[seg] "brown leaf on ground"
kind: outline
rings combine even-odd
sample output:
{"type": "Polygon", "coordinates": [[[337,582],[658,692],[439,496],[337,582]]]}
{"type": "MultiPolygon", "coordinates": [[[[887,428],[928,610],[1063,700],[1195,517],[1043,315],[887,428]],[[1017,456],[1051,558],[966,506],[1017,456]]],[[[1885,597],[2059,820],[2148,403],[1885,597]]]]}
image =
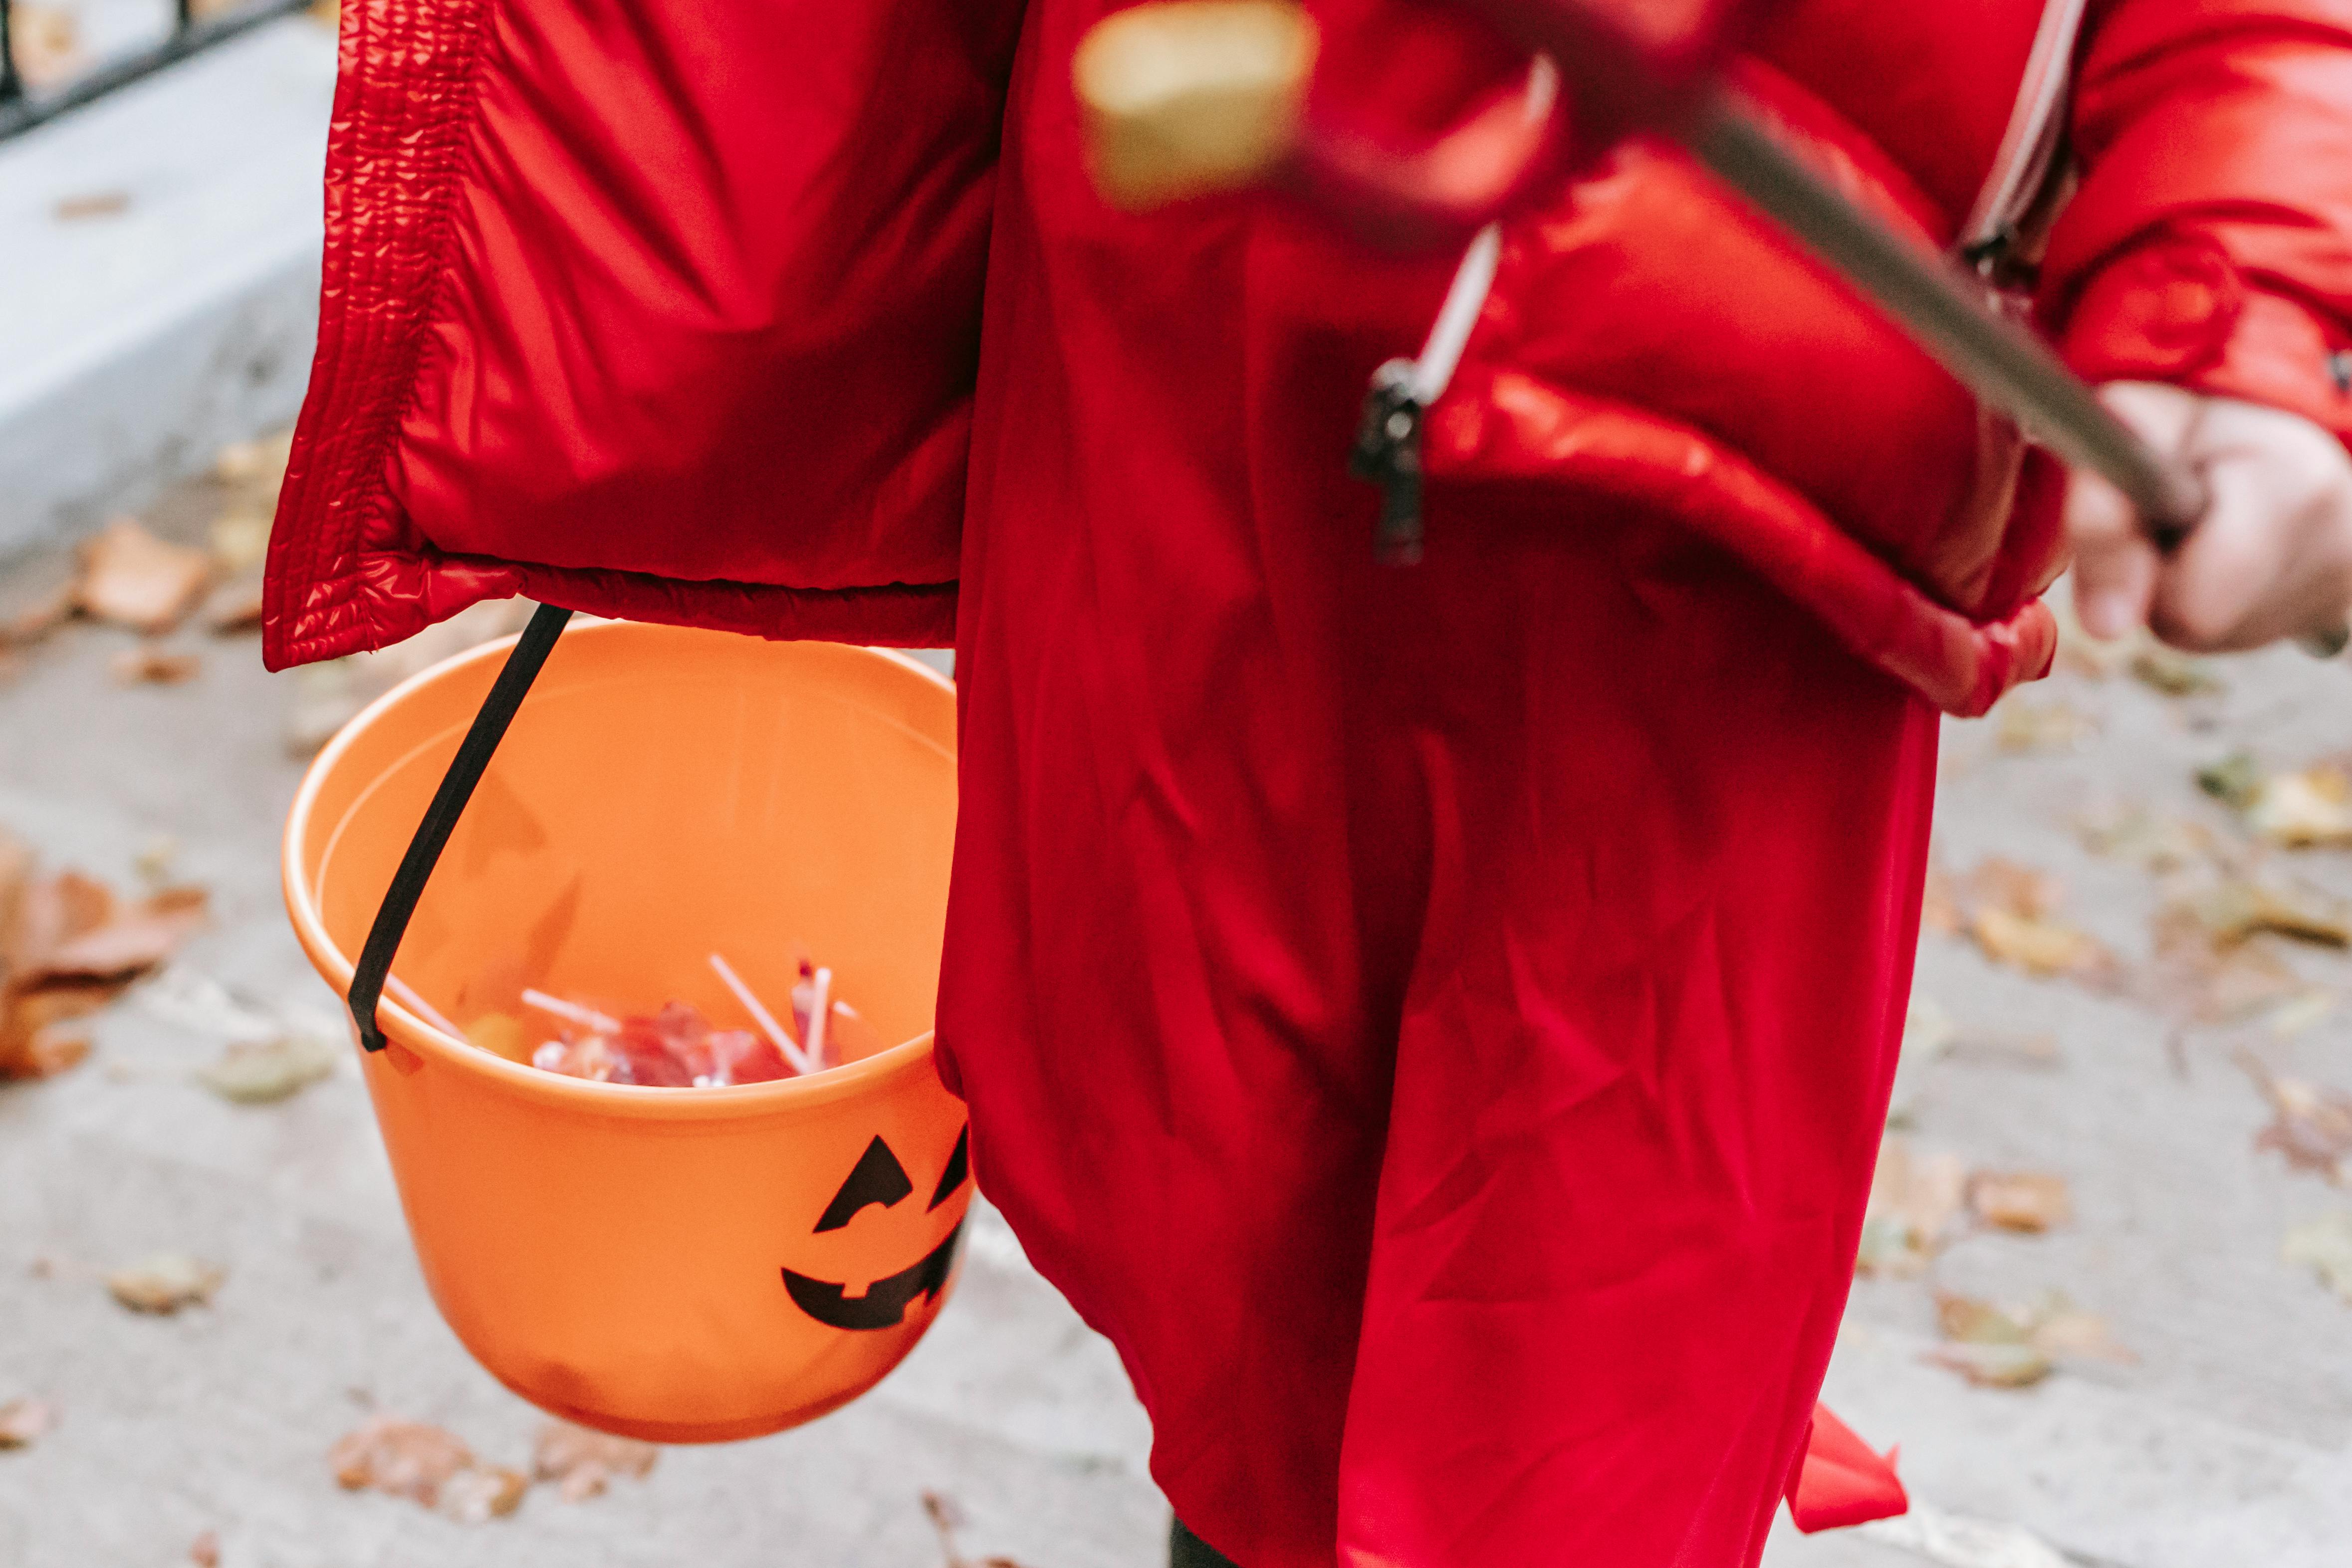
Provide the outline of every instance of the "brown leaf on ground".
{"type": "Polygon", "coordinates": [[[119,652],[110,662],[110,673],[118,685],[133,685],[144,684],[176,685],[193,678],[201,670],[201,659],[195,654],[169,653],[152,643],[143,643],[136,648],[119,652]]]}
{"type": "Polygon", "coordinates": [[[1022,1568],[1021,1564],[1010,1557],[992,1556],[978,1560],[965,1559],[960,1552],[954,1533],[967,1522],[962,1511],[951,1498],[939,1492],[927,1490],[921,1494],[922,1506],[939,1539],[945,1568],[1022,1568]]]}
{"type": "Polygon", "coordinates": [[[1938,1326],[1946,1341],[1927,1357],[1983,1386],[2013,1388],[2032,1385],[2048,1375],[2062,1359],[2092,1359],[2126,1363],[2137,1358],[2112,1340],[2103,1318],[2075,1308],[2063,1295],[2050,1291],[2028,1307],[2009,1307],[1952,1292],[1938,1292],[1936,1301],[1938,1326]]]}
{"type": "Polygon", "coordinates": [[[380,1413],[336,1441],[328,1453],[329,1463],[340,1486],[352,1490],[372,1489],[408,1499],[430,1509],[437,1504],[444,1489],[457,1474],[474,1468],[477,1462],[469,1448],[452,1433],[430,1424],[403,1421],[380,1413]]]}
{"type": "Polygon", "coordinates": [[[2051,1358],[2031,1344],[1959,1343],[1938,1345],[1925,1357],[1929,1363],[1960,1374],[1972,1385],[1987,1387],[2022,1388],[2039,1383],[2055,1369],[2051,1358]]]}
{"type": "Polygon", "coordinates": [[[2004,751],[2018,752],[2073,750],[2096,733],[2096,726],[2088,717],[2062,701],[2038,702],[2013,695],[2000,703],[1993,714],[1996,743],[2004,751]]]}
{"type": "Polygon", "coordinates": [[[2352,946],[2352,907],[2334,896],[2300,883],[2260,883],[2232,878],[2187,901],[2187,906],[2214,942],[2237,943],[2256,933],[2269,932],[2319,946],[2336,947],[2352,946]]]}
{"type": "Polygon", "coordinates": [[[57,1408],[51,1402],[36,1397],[25,1396],[0,1403],[0,1449],[27,1448],[56,1427],[57,1408]]]}
{"type": "Polygon", "coordinates": [[[24,83],[38,91],[61,85],[83,68],[85,60],[76,13],[63,6],[38,3],[35,0],[14,0],[10,6],[11,44],[15,60],[24,83]]]}
{"type": "Polygon", "coordinates": [[[1927,871],[1924,889],[1921,918],[1923,928],[1948,936],[1958,934],[1962,924],[1960,908],[1952,877],[1940,864],[1931,862],[1927,871]]]}
{"type": "Polygon", "coordinates": [[[2040,921],[2053,913],[2064,897],[2064,883],[2051,873],[2000,856],[1988,857],[1958,885],[1963,906],[1972,912],[1992,907],[2024,920],[2040,921]]]}
{"type": "Polygon", "coordinates": [[[126,904],[98,881],[70,871],[46,877],[33,875],[30,854],[16,841],[0,833],[0,1078],[37,1078],[64,1071],[89,1052],[88,1032],[76,1022],[100,1009],[136,975],[165,957],[202,920],[204,895],[197,890],[171,890],[126,904]]]}
{"type": "Polygon", "coordinates": [[[2082,822],[2080,831],[2084,846],[2094,853],[2137,866],[2152,873],[2174,870],[2199,862],[2213,854],[2216,847],[2212,833],[2202,824],[2174,817],[2159,817],[2144,807],[2131,806],[2105,818],[2082,822]]]}
{"type": "Polygon", "coordinates": [[[274,496],[282,482],[290,455],[292,434],[290,427],[275,434],[226,444],[216,455],[213,475],[219,482],[274,496]]]}
{"type": "Polygon", "coordinates": [[[442,1512],[462,1523],[479,1523],[510,1515],[517,1511],[530,1484],[529,1479],[517,1470],[496,1465],[479,1465],[456,1472],[442,1487],[439,1506],[442,1512]]]}
{"type": "Polygon", "coordinates": [[[215,558],[224,575],[235,576],[248,573],[258,573],[266,559],[271,520],[268,510],[257,506],[234,506],[215,517],[209,528],[209,541],[215,558]]]}
{"type": "Polygon", "coordinates": [[[2252,752],[2241,749],[2199,770],[2196,779],[2201,789],[2238,811],[2248,831],[2260,840],[2289,849],[2352,846],[2352,775],[2337,761],[2321,761],[2297,771],[2268,775],[2252,752]]]}
{"type": "Polygon", "coordinates": [[[1969,930],[1986,956],[2040,977],[2074,977],[2087,978],[2104,977],[2113,971],[2113,957],[2100,943],[2082,931],[2056,921],[2026,918],[1993,906],[1978,910],[1969,930]]]}
{"type": "Polygon", "coordinates": [[[2292,1168],[2309,1171],[2338,1184],[2352,1178],[2352,1095],[2340,1090],[2276,1074],[2249,1051],[2239,1050],[2234,1058],[2253,1079],[2273,1108],[2274,1119],[2256,1134],[2255,1147],[2278,1151],[2292,1168]]]}
{"type": "Polygon", "coordinates": [[[2241,812],[2259,799],[2265,780],[2263,768],[2251,751],[2241,748],[2197,770],[2195,779],[2200,790],[2241,812]]]}
{"type": "Polygon", "coordinates": [[[157,1253],[106,1275],[107,1287],[117,1301],[132,1311],[166,1316],[190,1305],[206,1303],[227,1277],[225,1269],[180,1253],[157,1253]]]}
{"type": "Polygon", "coordinates": [[[2145,640],[2130,658],[2129,673],[2143,684],[2168,696],[2187,696],[2221,691],[2222,685],[2207,661],[2196,659],[2151,638],[2145,640]]]}
{"type": "Polygon", "coordinates": [[[129,193],[119,188],[81,193],[59,198],[52,207],[53,215],[61,222],[77,222],[118,215],[129,209],[131,200],[129,193]]]}
{"type": "Polygon", "coordinates": [[[2223,918],[2227,913],[2210,899],[2177,900],[2158,911],[2152,923],[2153,946],[2158,961],[2145,976],[2150,999],[2165,1010],[2206,1023],[2237,1023],[2303,993],[2308,988],[2291,967],[2266,946],[2244,939],[2253,932],[2225,918],[2218,931],[2208,917],[2223,918]]]}
{"type": "Polygon", "coordinates": [[[2347,1303],[2352,1305],[2352,1211],[2329,1213],[2291,1229],[2282,1246],[2282,1259],[2291,1265],[2309,1267],[2316,1273],[2321,1282],[2347,1303]]]}
{"type": "Polygon", "coordinates": [[[188,1554],[189,1561],[196,1568],[219,1568],[221,1554],[216,1533],[210,1529],[200,1532],[191,1543],[188,1554]]]}
{"type": "Polygon", "coordinates": [[[599,1432],[567,1422],[551,1421],[541,1427],[534,1444],[533,1470],[535,1479],[557,1483],[563,1501],[578,1502],[603,1493],[611,1479],[622,1475],[641,1479],[649,1473],[660,1453],[653,1444],[599,1432]]]}
{"type": "Polygon", "coordinates": [[[289,1031],[265,1040],[235,1040],[227,1044],[220,1060],[198,1071],[199,1080],[222,1097],[236,1103],[257,1104],[278,1102],[331,1075],[340,1053],[335,1045],[300,1031],[289,1031]]]}
{"type": "Polygon", "coordinates": [[[217,634],[227,634],[258,628],[264,616],[264,578],[257,571],[221,584],[206,600],[201,617],[209,630],[217,634]]]}
{"type": "Polygon", "coordinates": [[[2000,857],[1990,857],[1957,886],[1969,932],[1987,956],[2042,977],[2065,977],[2102,986],[2113,982],[2120,972],[2112,954],[2094,937],[2054,918],[2054,912],[2063,897],[2063,884],[2048,873],[2000,857]]]}
{"type": "Polygon", "coordinates": [[[2051,1173],[1977,1171],[1968,1179],[1968,1205],[1979,1220],[1997,1228],[2029,1234],[2043,1233],[2068,1220],[2072,1212],[2066,1178],[2051,1173]]]}
{"type": "Polygon", "coordinates": [[[2340,767],[2322,763],[2297,772],[2273,776],[2263,782],[2255,799],[2243,810],[2248,830],[2263,840],[2291,849],[2352,846],[2352,781],[2340,767]]]}
{"type": "Polygon", "coordinates": [[[69,617],[79,602],[79,583],[69,576],[41,591],[20,599],[13,599],[4,619],[0,619],[0,646],[29,644],[41,639],[69,617]]]}
{"type": "Polygon", "coordinates": [[[164,962],[205,923],[208,898],[201,887],[169,887],[138,900],[121,901],[104,883],[71,871],[32,883],[23,905],[22,941],[11,945],[7,956],[9,984],[32,988],[53,981],[127,979],[164,962]]]}
{"type": "Polygon", "coordinates": [[[2126,1364],[2137,1362],[2137,1355],[2114,1340],[2110,1327],[2102,1316],[2073,1307],[2063,1296],[2049,1297],[2031,1333],[2033,1345],[2056,1360],[2093,1360],[2126,1364]]]}
{"type": "Polygon", "coordinates": [[[209,581],[213,564],[207,551],[164,541],[131,518],[119,518],[82,547],[83,570],[78,595],[80,607],[94,618],[130,626],[152,635],[166,631],[184,615],[209,581]]]}
{"type": "Polygon", "coordinates": [[[1905,1278],[1921,1274],[1943,1243],[1963,1205],[1967,1176],[1959,1158],[1948,1154],[1920,1155],[1903,1134],[1891,1134],[1884,1139],[1866,1209],[1856,1268],[1863,1275],[1905,1278]]]}

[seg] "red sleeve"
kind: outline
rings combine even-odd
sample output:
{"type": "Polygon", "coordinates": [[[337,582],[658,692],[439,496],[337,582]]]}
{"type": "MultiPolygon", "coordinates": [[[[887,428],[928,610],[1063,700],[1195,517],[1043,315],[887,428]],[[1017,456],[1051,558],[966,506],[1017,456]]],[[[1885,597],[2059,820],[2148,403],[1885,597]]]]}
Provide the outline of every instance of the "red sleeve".
{"type": "Polygon", "coordinates": [[[2288,409],[2352,437],[2352,0],[2095,0],[2080,68],[2073,131],[2083,183],[2055,226],[2044,267],[2043,306],[2070,361],[2093,380],[2152,379],[2288,409]]]}

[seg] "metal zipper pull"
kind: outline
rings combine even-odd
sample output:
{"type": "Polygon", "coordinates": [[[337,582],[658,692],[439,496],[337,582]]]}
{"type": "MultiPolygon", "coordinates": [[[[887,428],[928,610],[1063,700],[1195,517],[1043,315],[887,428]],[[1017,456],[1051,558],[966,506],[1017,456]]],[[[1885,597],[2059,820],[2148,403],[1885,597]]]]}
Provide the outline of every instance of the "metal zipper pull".
{"type": "Polygon", "coordinates": [[[1381,486],[1382,500],[1375,535],[1375,557],[1383,564],[1412,565],[1423,559],[1423,429],[1426,412],[1446,390],[1492,285],[1501,252],[1498,227],[1490,224],[1471,240],[1418,359],[1389,361],[1373,372],[1349,465],[1352,476],[1381,486]]]}
{"type": "Polygon", "coordinates": [[[1375,559],[1384,565],[1412,565],[1421,560],[1423,538],[1422,511],[1423,483],[1422,436],[1424,408],[1414,394],[1413,362],[1397,359],[1382,365],[1375,373],[1366,397],[1355,444],[1349,458],[1349,472],[1355,478],[1381,485],[1383,496],[1375,533],[1375,559]]]}

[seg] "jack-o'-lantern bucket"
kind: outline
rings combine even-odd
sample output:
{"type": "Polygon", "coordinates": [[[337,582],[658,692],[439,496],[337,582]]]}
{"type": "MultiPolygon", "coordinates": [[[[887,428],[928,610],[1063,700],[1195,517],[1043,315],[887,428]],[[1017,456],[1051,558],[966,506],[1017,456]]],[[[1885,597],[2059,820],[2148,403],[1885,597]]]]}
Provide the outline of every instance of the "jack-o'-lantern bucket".
{"type": "Polygon", "coordinates": [[[727,1440],[771,1432],[835,1409],[885,1376],[925,1333],[950,1291],[968,1200],[963,1107],[937,1079],[929,1039],[956,807],[953,690],[913,660],[871,650],[617,622],[562,630],[562,612],[541,611],[524,646],[553,618],[516,691],[514,640],[478,648],[412,678],[360,715],[323,750],[302,784],[283,841],[285,894],[299,940],[324,977],[352,998],[367,1084],[424,1274],[441,1312],[470,1352],[509,1388],[553,1413],[606,1430],[664,1442],[727,1440]],[[816,954],[867,1026],[835,1063],[802,1076],[722,1087],[653,1087],[561,1076],[454,1035],[490,1014],[519,1015],[520,991],[598,998],[648,1013],[679,1000],[719,1023],[752,1024],[714,954],[752,996],[781,1011],[801,954],[816,954]],[[381,947],[393,955],[383,1002],[360,985],[381,947]],[[373,944],[404,878],[414,914],[373,944]],[[443,812],[472,747],[478,784],[443,812]],[[438,811],[446,840],[408,877],[438,811]],[[502,701],[504,730],[476,739],[502,701]]]}

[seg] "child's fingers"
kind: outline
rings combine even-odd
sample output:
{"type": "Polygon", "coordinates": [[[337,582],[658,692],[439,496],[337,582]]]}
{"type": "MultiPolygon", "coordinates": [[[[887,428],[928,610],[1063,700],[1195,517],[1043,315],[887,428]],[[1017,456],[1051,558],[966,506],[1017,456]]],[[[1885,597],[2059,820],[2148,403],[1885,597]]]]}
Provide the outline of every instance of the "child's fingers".
{"type": "MultiPolygon", "coordinates": [[[[2110,638],[2123,635],[2147,619],[2163,561],[2145,537],[2136,511],[2121,493],[2099,476],[2078,470],[2070,481],[2063,519],[2075,554],[2077,614],[2085,630],[2095,636],[2110,638]]],[[[2197,427],[2201,400],[2181,389],[2155,383],[2118,382],[2101,388],[2101,399],[2158,453],[2170,456],[2183,452],[2197,427]]]]}
{"type": "Polygon", "coordinates": [[[2095,474],[2079,471],[2071,476],[2064,510],[2065,525],[2074,547],[2077,616],[2084,630],[2096,638],[2122,636],[2147,619],[2160,567],[2155,548],[2141,535],[2135,511],[2121,492],[2095,474]]]}

